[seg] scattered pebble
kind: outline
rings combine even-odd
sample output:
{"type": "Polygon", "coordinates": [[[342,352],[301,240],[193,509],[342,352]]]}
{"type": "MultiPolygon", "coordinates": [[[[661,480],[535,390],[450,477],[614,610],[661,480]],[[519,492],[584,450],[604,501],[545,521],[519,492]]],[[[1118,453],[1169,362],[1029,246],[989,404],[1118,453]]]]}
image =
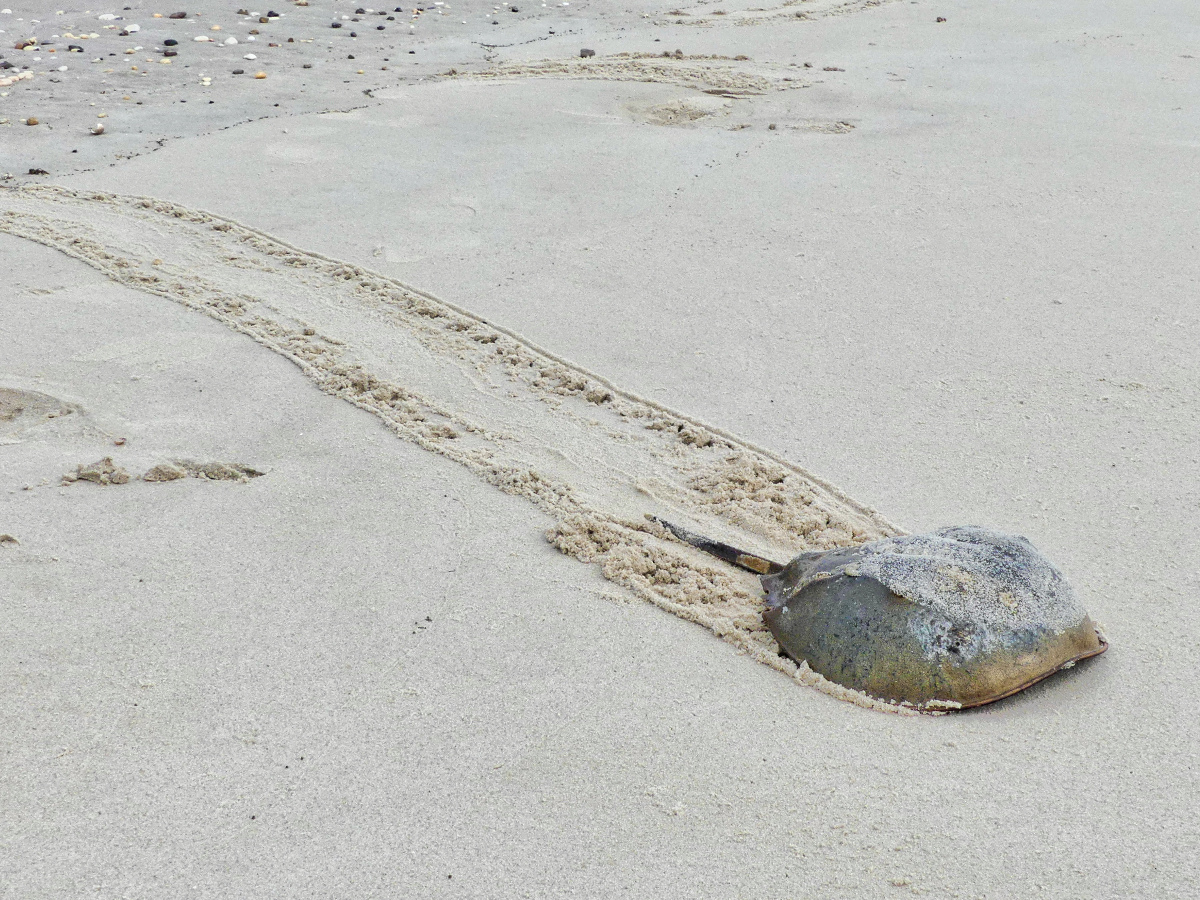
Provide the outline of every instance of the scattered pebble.
{"type": "MultiPolygon", "coordinates": [[[[7,533],[3,534],[0,534],[0,547],[11,548],[21,545],[18,539],[12,535],[7,533]]],[[[6,9],[4,12],[8,12],[6,9]]]]}
{"type": "Polygon", "coordinates": [[[39,124],[39,120],[35,117],[30,117],[26,119],[25,125],[30,126],[35,126],[39,124]]]}
{"type": "Polygon", "coordinates": [[[263,71],[259,71],[253,76],[257,79],[265,79],[268,75],[263,71]]]}
{"type": "Polygon", "coordinates": [[[245,54],[243,58],[247,60],[254,60],[257,58],[256,55],[257,54],[249,53],[245,54]]]}
{"type": "Polygon", "coordinates": [[[596,54],[594,50],[585,48],[580,50],[580,57],[585,58],[594,57],[596,54]]]}
{"type": "Polygon", "coordinates": [[[91,134],[96,136],[104,134],[105,130],[105,127],[103,123],[96,123],[91,127],[90,132],[91,134]]]}
{"type": "Polygon", "coordinates": [[[239,68],[237,69],[232,70],[232,74],[235,75],[240,75],[244,74],[244,69],[239,68]]]}

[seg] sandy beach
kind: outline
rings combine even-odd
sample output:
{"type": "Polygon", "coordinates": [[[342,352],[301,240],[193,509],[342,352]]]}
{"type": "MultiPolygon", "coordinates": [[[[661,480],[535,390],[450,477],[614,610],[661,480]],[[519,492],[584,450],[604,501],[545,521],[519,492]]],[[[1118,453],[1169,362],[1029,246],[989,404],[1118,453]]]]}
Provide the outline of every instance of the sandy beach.
{"type": "Polygon", "coordinates": [[[1181,0],[1117,8],[1070,2],[713,2],[662,8],[616,3],[433,3],[375,10],[344,0],[282,1],[278,7],[55,7],[37,1],[0,9],[0,749],[0,897],[575,897],[836,898],[1191,897],[1200,874],[1200,706],[1190,692],[1200,626],[1200,444],[1197,102],[1200,98],[1200,15],[1181,0]],[[649,513],[773,558],[961,523],[1025,534],[1066,572],[1112,649],[1017,695],[981,709],[932,716],[854,696],[784,656],[762,623],[758,580],[671,540],[649,513]]]}

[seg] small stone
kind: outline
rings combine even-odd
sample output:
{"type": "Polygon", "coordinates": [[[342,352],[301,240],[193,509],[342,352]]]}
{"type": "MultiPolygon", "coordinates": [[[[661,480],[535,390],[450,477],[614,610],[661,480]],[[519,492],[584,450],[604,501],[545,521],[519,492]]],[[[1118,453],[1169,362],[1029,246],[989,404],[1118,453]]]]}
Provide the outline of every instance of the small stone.
{"type": "Polygon", "coordinates": [[[301,67],[305,69],[310,69],[312,68],[312,64],[310,63],[304,63],[301,67]]]}
{"type": "Polygon", "coordinates": [[[585,58],[594,57],[596,54],[594,50],[585,48],[580,50],[580,57],[585,58]]]}
{"type": "Polygon", "coordinates": [[[289,37],[287,40],[288,43],[292,43],[294,42],[294,38],[289,37]]]}
{"type": "Polygon", "coordinates": [[[243,8],[238,10],[237,11],[237,15],[241,15],[245,16],[250,14],[248,9],[243,8]]]}
{"type": "Polygon", "coordinates": [[[231,36],[225,39],[223,43],[228,46],[236,45],[238,42],[236,38],[231,36]]]}
{"type": "Polygon", "coordinates": [[[365,70],[360,70],[357,70],[357,74],[361,74],[359,75],[365,74],[365,70]]]}
{"type": "Polygon", "coordinates": [[[4,533],[6,534],[0,534],[0,547],[5,548],[14,548],[21,545],[17,538],[10,534],[4,533]]]}
{"type": "Polygon", "coordinates": [[[944,23],[948,20],[944,17],[937,17],[936,20],[937,23],[944,23]]]}
{"type": "Polygon", "coordinates": [[[249,53],[245,54],[243,58],[247,60],[254,60],[257,58],[256,55],[257,54],[249,53]]]}
{"type": "Polygon", "coordinates": [[[347,59],[353,60],[356,57],[352,54],[351,54],[347,56],[347,59]]]}
{"type": "Polygon", "coordinates": [[[232,74],[235,75],[240,75],[244,74],[244,69],[239,68],[237,69],[232,70],[232,74]]]}
{"type": "Polygon", "coordinates": [[[353,31],[349,35],[353,38],[357,37],[357,33],[353,31]]]}
{"type": "Polygon", "coordinates": [[[267,16],[269,18],[278,18],[279,16],[278,12],[272,11],[268,11],[267,16]]]}
{"type": "Polygon", "coordinates": [[[269,23],[269,19],[264,16],[259,18],[259,23],[264,24],[269,23]]]}
{"type": "Polygon", "coordinates": [[[39,124],[39,120],[35,117],[30,117],[26,119],[25,125],[30,126],[35,126],[39,124]]]}
{"type": "Polygon", "coordinates": [[[267,74],[263,71],[259,71],[253,76],[257,79],[267,79],[267,74]]]}
{"type": "Polygon", "coordinates": [[[187,18],[187,12],[176,12],[170,14],[167,18],[178,20],[187,18]]]}
{"type": "Polygon", "coordinates": [[[775,130],[777,129],[777,125],[775,123],[771,123],[767,126],[769,130],[775,130]]]}
{"type": "Polygon", "coordinates": [[[218,25],[214,25],[210,27],[211,32],[212,31],[218,31],[222,30],[222,26],[218,25]]]}
{"type": "Polygon", "coordinates": [[[48,171],[42,168],[31,168],[28,170],[28,174],[33,175],[49,175],[48,171]]]}
{"type": "Polygon", "coordinates": [[[166,50],[163,52],[163,56],[168,58],[177,56],[178,52],[174,50],[166,50]]]}
{"type": "Polygon", "coordinates": [[[101,135],[105,132],[105,127],[103,123],[96,123],[91,127],[90,132],[91,134],[96,136],[101,135]]]}
{"type": "Polygon", "coordinates": [[[335,23],[331,23],[331,28],[338,29],[342,28],[342,23],[338,22],[333,22],[335,23]]]}
{"type": "Polygon", "coordinates": [[[164,46],[177,46],[178,42],[177,39],[169,38],[163,41],[164,46]]]}

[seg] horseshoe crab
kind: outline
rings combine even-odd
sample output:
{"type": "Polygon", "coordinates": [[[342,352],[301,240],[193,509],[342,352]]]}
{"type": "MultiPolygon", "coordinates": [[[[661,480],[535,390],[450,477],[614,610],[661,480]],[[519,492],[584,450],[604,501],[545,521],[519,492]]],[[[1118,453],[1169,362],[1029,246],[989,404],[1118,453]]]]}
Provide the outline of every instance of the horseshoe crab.
{"type": "Polygon", "coordinates": [[[1103,653],[1109,646],[1096,624],[1088,617],[1062,573],[1025,538],[974,526],[947,527],[931,533],[883,539],[848,548],[802,553],[784,565],[706,538],[651,516],[679,539],[729,563],[759,574],[767,596],[763,619],[785,653],[831,681],[882,700],[930,709],[975,707],[1010,696],[1079,661],[1103,653]]]}

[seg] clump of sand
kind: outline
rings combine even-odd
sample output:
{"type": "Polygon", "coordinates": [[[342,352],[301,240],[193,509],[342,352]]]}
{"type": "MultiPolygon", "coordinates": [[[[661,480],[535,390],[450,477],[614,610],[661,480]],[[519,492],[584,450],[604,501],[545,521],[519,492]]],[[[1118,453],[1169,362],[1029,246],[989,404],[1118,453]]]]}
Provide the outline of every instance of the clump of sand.
{"type": "Polygon", "coordinates": [[[107,456],[95,462],[78,465],[73,473],[67,473],[62,476],[62,484],[68,484],[80,481],[85,481],[100,485],[121,485],[129,483],[131,477],[125,469],[115,464],[112,458],[107,456]]]}

